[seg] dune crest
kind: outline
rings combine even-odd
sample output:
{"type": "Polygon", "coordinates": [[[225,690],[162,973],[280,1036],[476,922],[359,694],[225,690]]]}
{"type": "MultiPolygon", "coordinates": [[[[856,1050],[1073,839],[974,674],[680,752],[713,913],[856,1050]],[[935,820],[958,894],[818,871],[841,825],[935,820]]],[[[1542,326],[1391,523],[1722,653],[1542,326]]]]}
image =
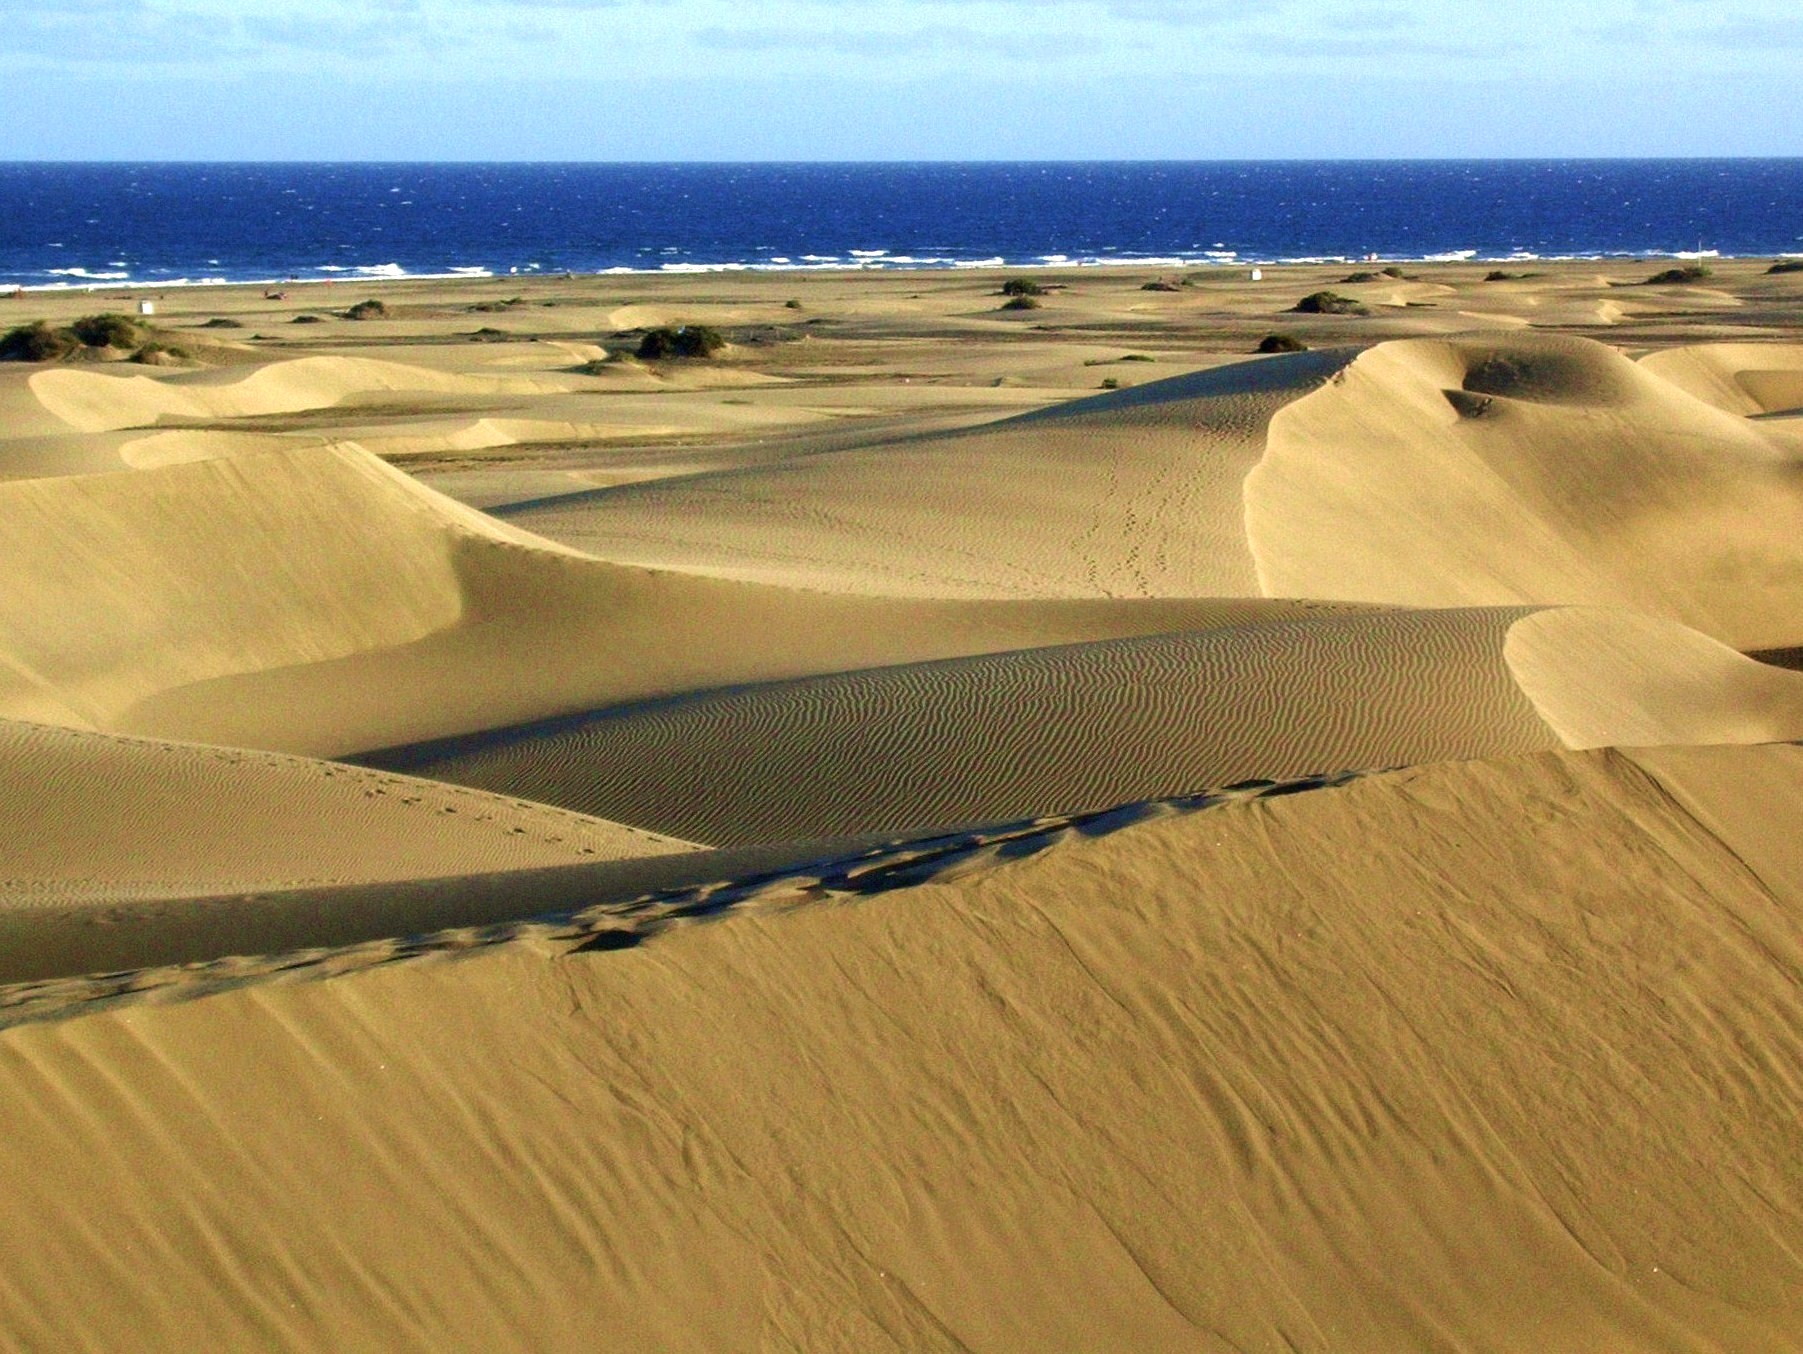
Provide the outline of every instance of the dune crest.
{"type": "Polygon", "coordinates": [[[1792,452],[1755,424],[1702,401],[1592,340],[1516,336],[1507,338],[1392,342],[1367,351],[1334,382],[1286,407],[1272,420],[1269,451],[1246,481],[1247,529],[1266,594],[1334,597],[1423,607],[1565,603],[1622,606],[1673,619],[1743,650],[1798,643],[1803,592],[1803,488],[1792,452]]]}
{"type": "Polygon", "coordinates": [[[1088,810],[1236,782],[1494,756],[1561,747],[1803,739],[1803,675],[1764,667],[1682,627],[1617,611],[1501,609],[1381,613],[1296,620],[898,666],[714,693],[382,754],[370,763],[545,802],[686,837],[728,844],[922,829],[1088,810]]]}
{"type": "Polygon", "coordinates": [[[824,594],[607,564],[457,504],[351,445],[273,451],[132,472],[0,484],[0,557],[13,584],[0,598],[0,715],[103,730],[317,755],[369,750],[705,687],[1076,640],[1168,631],[1324,608],[1263,600],[947,602],[824,594]]]}
{"type": "Polygon", "coordinates": [[[1640,359],[1642,366],[1698,398],[1730,413],[1746,416],[1803,411],[1803,344],[1693,344],[1651,353],[1640,359]]]}
{"type": "MultiPolygon", "coordinates": [[[[18,1093],[0,1099],[0,1159],[12,1194],[0,1230],[16,1336],[43,1345],[77,1327],[97,1345],[586,1350],[604,1343],[659,1349],[1253,1349],[1388,1351],[1459,1342],[1474,1349],[1803,1349],[1795,1150],[1803,1087],[1783,1070],[1803,1055],[1794,984],[1803,956],[1795,882],[1761,881],[1648,770],[1615,753],[1586,753],[1428,768],[1151,822],[952,881],[901,888],[871,900],[675,929],[623,953],[499,945],[455,965],[390,965],[316,984],[262,984],[185,1005],[140,1007],[0,1032],[0,1064],[18,1093]]],[[[1711,774],[1783,787],[1738,809],[1743,830],[1784,835],[1803,784],[1803,751],[1719,748],[1679,771],[1695,793],[1711,774]]]]}
{"type": "Polygon", "coordinates": [[[567,382],[525,377],[498,378],[445,372],[377,359],[334,355],[277,361],[246,372],[241,369],[212,370],[162,378],[65,367],[42,370],[29,377],[29,387],[46,411],[74,430],[92,433],[153,425],[166,418],[215,419],[286,413],[331,407],[357,395],[400,392],[447,394],[537,394],[565,390],[567,382]]]}

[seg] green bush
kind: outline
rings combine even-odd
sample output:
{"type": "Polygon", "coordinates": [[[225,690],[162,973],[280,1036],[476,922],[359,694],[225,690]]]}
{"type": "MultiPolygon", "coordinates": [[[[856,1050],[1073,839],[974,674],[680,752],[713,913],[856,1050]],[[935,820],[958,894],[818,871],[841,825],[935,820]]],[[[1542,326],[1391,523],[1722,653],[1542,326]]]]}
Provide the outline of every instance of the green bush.
{"type": "Polygon", "coordinates": [[[711,357],[726,346],[726,339],[716,329],[700,325],[686,325],[675,327],[659,327],[647,331],[639,344],[636,355],[642,360],[695,359],[711,357]]]}
{"type": "Polygon", "coordinates": [[[1014,311],[1035,310],[1041,308],[1042,303],[1033,295],[1015,295],[1003,303],[998,309],[1005,311],[1014,311]]]}
{"type": "Polygon", "coordinates": [[[784,303],[785,308],[791,310],[799,310],[803,309],[803,303],[798,299],[790,299],[784,303]]]}
{"type": "Polygon", "coordinates": [[[1378,282],[1383,279],[1384,274],[1373,271],[1357,271],[1341,279],[1343,284],[1362,284],[1378,282]]]}
{"type": "Polygon", "coordinates": [[[1262,338],[1255,351],[1260,354],[1268,354],[1289,353],[1307,351],[1307,345],[1288,333],[1272,333],[1262,338]]]}
{"type": "Polygon", "coordinates": [[[1171,293],[1179,292],[1183,289],[1180,283],[1167,279],[1158,279],[1142,284],[1141,291],[1171,293]]]}
{"type": "Polygon", "coordinates": [[[42,320],[18,327],[0,339],[0,360],[43,362],[61,359],[84,347],[91,348],[133,349],[140,345],[143,331],[139,325],[125,316],[113,314],[82,317],[66,328],[54,329],[42,320]]]}
{"type": "Polygon", "coordinates": [[[242,323],[234,319],[223,317],[213,317],[199,327],[207,329],[237,329],[245,327],[242,323]]]}
{"type": "Polygon", "coordinates": [[[1682,284],[1697,282],[1712,276],[1712,269],[1700,264],[1690,264],[1662,271],[1648,278],[1645,285],[1659,285],[1682,284]]]}
{"type": "Polygon", "coordinates": [[[53,329],[42,320],[16,327],[0,338],[0,360],[19,362],[49,362],[66,356],[79,345],[68,332],[53,329]]]}
{"type": "Polygon", "coordinates": [[[1025,278],[1015,278],[1004,281],[999,294],[1010,297],[1035,297],[1045,295],[1046,287],[1036,280],[1025,278]]]}
{"type": "Polygon", "coordinates": [[[388,309],[382,301],[373,298],[355,304],[345,312],[345,319],[360,321],[384,318],[388,313],[388,309]]]}
{"type": "Polygon", "coordinates": [[[1120,382],[1118,378],[1110,377],[1101,381],[1100,388],[1104,390],[1116,390],[1120,388],[1120,382]]]}
{"type": "Polygon", "coordinates": [[[138,345],[141,327],[134,321],[124,315],[109,313],[83,317],[69,325],[69,332],[85,346],[97,348],[130,348],[138,345]]]}
{"type": "Polygon", "coordinates": [[[1803,272],[1803,259],[1786,259],[1774,263],[1767,270],[1768,275],[1785,274],[1803,272]]]}
{"type": "Polygon", "coordinates": [[[1370,313],[1366,307],[1355,300],[1331,291],[1320,291],[1304,297],[1292,308],[1295,313],[1334,315],[1366,315],[1370,313]]]}
{"type": "Polygon", "coordinates": [[[293,324],[317,324],[325,322],[324,317],[318,315],[302,313],[296,316],[289,322],[293,324]]]}

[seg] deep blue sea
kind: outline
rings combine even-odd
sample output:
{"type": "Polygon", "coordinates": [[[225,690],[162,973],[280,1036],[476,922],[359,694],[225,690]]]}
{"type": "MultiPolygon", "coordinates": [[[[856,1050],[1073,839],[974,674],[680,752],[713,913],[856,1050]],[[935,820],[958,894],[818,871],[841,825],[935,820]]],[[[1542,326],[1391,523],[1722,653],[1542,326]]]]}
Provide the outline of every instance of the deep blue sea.
{"type": "Polygon", "coordinates": [[[1611,161],[779,164],[0,164],[0,285],[76,287],[413,276],[723,269],[880,268],[1072,264],[1230,265],[1305,260],[1419,260],[1803,253],[1803,159],[1611,161]]]}

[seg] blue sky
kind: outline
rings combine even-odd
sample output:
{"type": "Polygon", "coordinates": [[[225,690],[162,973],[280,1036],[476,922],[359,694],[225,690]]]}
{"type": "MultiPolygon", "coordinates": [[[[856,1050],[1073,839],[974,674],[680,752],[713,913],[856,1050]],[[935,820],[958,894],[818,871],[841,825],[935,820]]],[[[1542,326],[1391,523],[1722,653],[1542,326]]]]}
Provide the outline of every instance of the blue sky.
{"type": "Polygon", "coordinates": [[[205,0],[10,0],[0,27],[0,159],[683,159],[1182,158],[1803,154],[1803,25],[1796,0],[970,0],[205,0]]]}

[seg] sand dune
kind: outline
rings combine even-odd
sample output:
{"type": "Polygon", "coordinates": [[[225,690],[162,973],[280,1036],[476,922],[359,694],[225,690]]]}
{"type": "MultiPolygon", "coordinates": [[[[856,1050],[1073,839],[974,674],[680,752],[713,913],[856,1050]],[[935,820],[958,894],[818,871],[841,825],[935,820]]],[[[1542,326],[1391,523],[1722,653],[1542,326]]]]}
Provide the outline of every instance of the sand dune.
{"type": "MultiPolygon", "coordinates": [[[[1803,1350],[1803,1016],[1803,673],[1772,666],[1803,653],[1803,361],[1798,310],[1794,283],[1724,260],[1708,288],[1644,288],[1593,263],[1493,283],[1476,261],[1368,285],[1369,316],[1279,314],[1345,266],[1190,270],[1174,290],[1127,269],[1048,271],[1044,309],[998,315],[999,274],[486,279],[382,286],[389,319],[287,328],[311,298],[193,288],[158,300],[168,332],[255,329],[231,369],[158,374],[81,361],[0,376],[0,1176],[0,1346],[25,1349],[1294,1350],[1803,1350]],[[729,361],[575,368],[643,323],[734,326],[729,361]],[[1275,328],[1316,350],[1245,362],[1275,328]],[[453,502],[381,456],[504,514],[453,502]],[[1589,329],[1645,357],[1537,329],[1589,329]]],[[[74,294],[32,299],[57,324],[97,304],[74,294]]]]}
{"type": "Polygon", "coordinates": [[[450,502],[357,449],[342,446],[253,455],[139,472],[0,484],[0,555],[12,585],[0,599],[0,715],[78,727],[326,756],[440,737],[703,687],[1083,639],[1168,631],[1319,608],[1254,601],[967,603],[833,596],[611,565],[582,557],[450,502]]]}
{"type": "Polygon", "coordinates": [[[1264,451],[1266,423],[1286,404],[1329,378],[1354,355],[1337,351],[1287,356],[1164,380],[947,436],[912,439],[738,472],[609,490],[508,513],[514,523],[604,557],[801,586],[932,596],[1256,596],[1257,578],[1245,538],[1240,484],[1264,451]]]}
{"type": "MultiPolygon", "coordinates": [[[[1626,606],[1676,620],[1742,648],[1779,647],[1803,639],[1803,574],[1793,544],[1803,537],[1803,490],[1796,447],[1775,430],[1708,403],[1644,366],[1590,340],[1517,335],[1387,342],[1362,353],[1309,353],[1173,378],[953,435],[894,442],[739,471],[592,492],[506,512],[515,523],[606,558],[808,586],[917,595],[1145,596],[1222,595],[1329,598],[1425,607],[1562,603],[1626,606]]],[[[1782,371],[1747,374],[1773,401],[1788,398],[1782,371]]]]}
{"type": "Polygon", "coordinates": [[[447,395],[537,394],[566,389],[567,383],[532,377],[496,378],[444,372],[369,358],[326,355],[278,362],[245,372],[241,369],[212,370],[159,378],[86,368],[53,368],[37,372],[28,381],[33,394],[50,414],[77,431],[96,432],[152,425],[165,418],[214,419],[276,414],[331,407],[359,394],[407,392],[447,395]]]}
{"type": "Polygon", "coordinates": [[[1763,747],[1630,759],[1601,752],[1432,768],[1150,822],[1095,840],[1076,835],[1031,859],[863,901],[673,930],[625,954],[501,944],[457,965],[391,965],[313,985],[257,985],[186,1005],[135,1007],[0,1033],[0,1157],[11,1195],[0,1226],[10,1334],[25,1347],[844,1349],[1785,1350],[1803,1349],[1796,1132],[1803,1113],[1795,974],[1803,965],[1800,878],[1754,844],[1791,840],[1803,750],[1763,747]]]}
{"type": "Polygon", "coordinates": [[[1803,344],[1695,344],[1651,353],[1641,359],[1641,365],[1699,399],[1731,413],[1746,416],[1803,410],[1803,344]]]}
{"type": "MultiPolygon", "coordinates": [[[[161,962],[330,944],[468,921],[470,916],[366,889],[357,917],[330,896],[348,886],[438,881],[439,891],[468,904],[473,888],[458,879],[691,852],[691,844],[549,808],[442,784],[267,753],[148,741],[0,720],[0,805],[8,829],[0,839],[0,981],[142,966],[152,954],[161,962]]],[[[519,887],[514,907],[525,905],[532,890],[519,887]]]]}
{"type": "Polygon", "coordinates": [[[1585,340],[1516,339],[1393,342],[1368,351],[1336,382],[1287,406],[1272,421],[1268,452],[1245,481],[1246,526],[1263,591],[1273,595],[1328,596],[1412,606],[1496,605],[1557,602],[1623,606],[1670,618],[1745,650],[1797,643],[1803,597],[1803,487],[1793,454],[1753,423],[1705,403],[1613,351],[1585,340]]]}
{"type": "Polygon", "coordinates": [[[610,711],[598,716],[381,755],[375,763],[722,844],[922,829],[1093,809],[1236,782],[1555,748],[1684,742],[1754,742],[1803,737],[1803,675],[1764,667],[1690,631],[1626,613],[1571,609],[1390,613],[1288,622],[995,655],[837,675],[610,711]]]}

